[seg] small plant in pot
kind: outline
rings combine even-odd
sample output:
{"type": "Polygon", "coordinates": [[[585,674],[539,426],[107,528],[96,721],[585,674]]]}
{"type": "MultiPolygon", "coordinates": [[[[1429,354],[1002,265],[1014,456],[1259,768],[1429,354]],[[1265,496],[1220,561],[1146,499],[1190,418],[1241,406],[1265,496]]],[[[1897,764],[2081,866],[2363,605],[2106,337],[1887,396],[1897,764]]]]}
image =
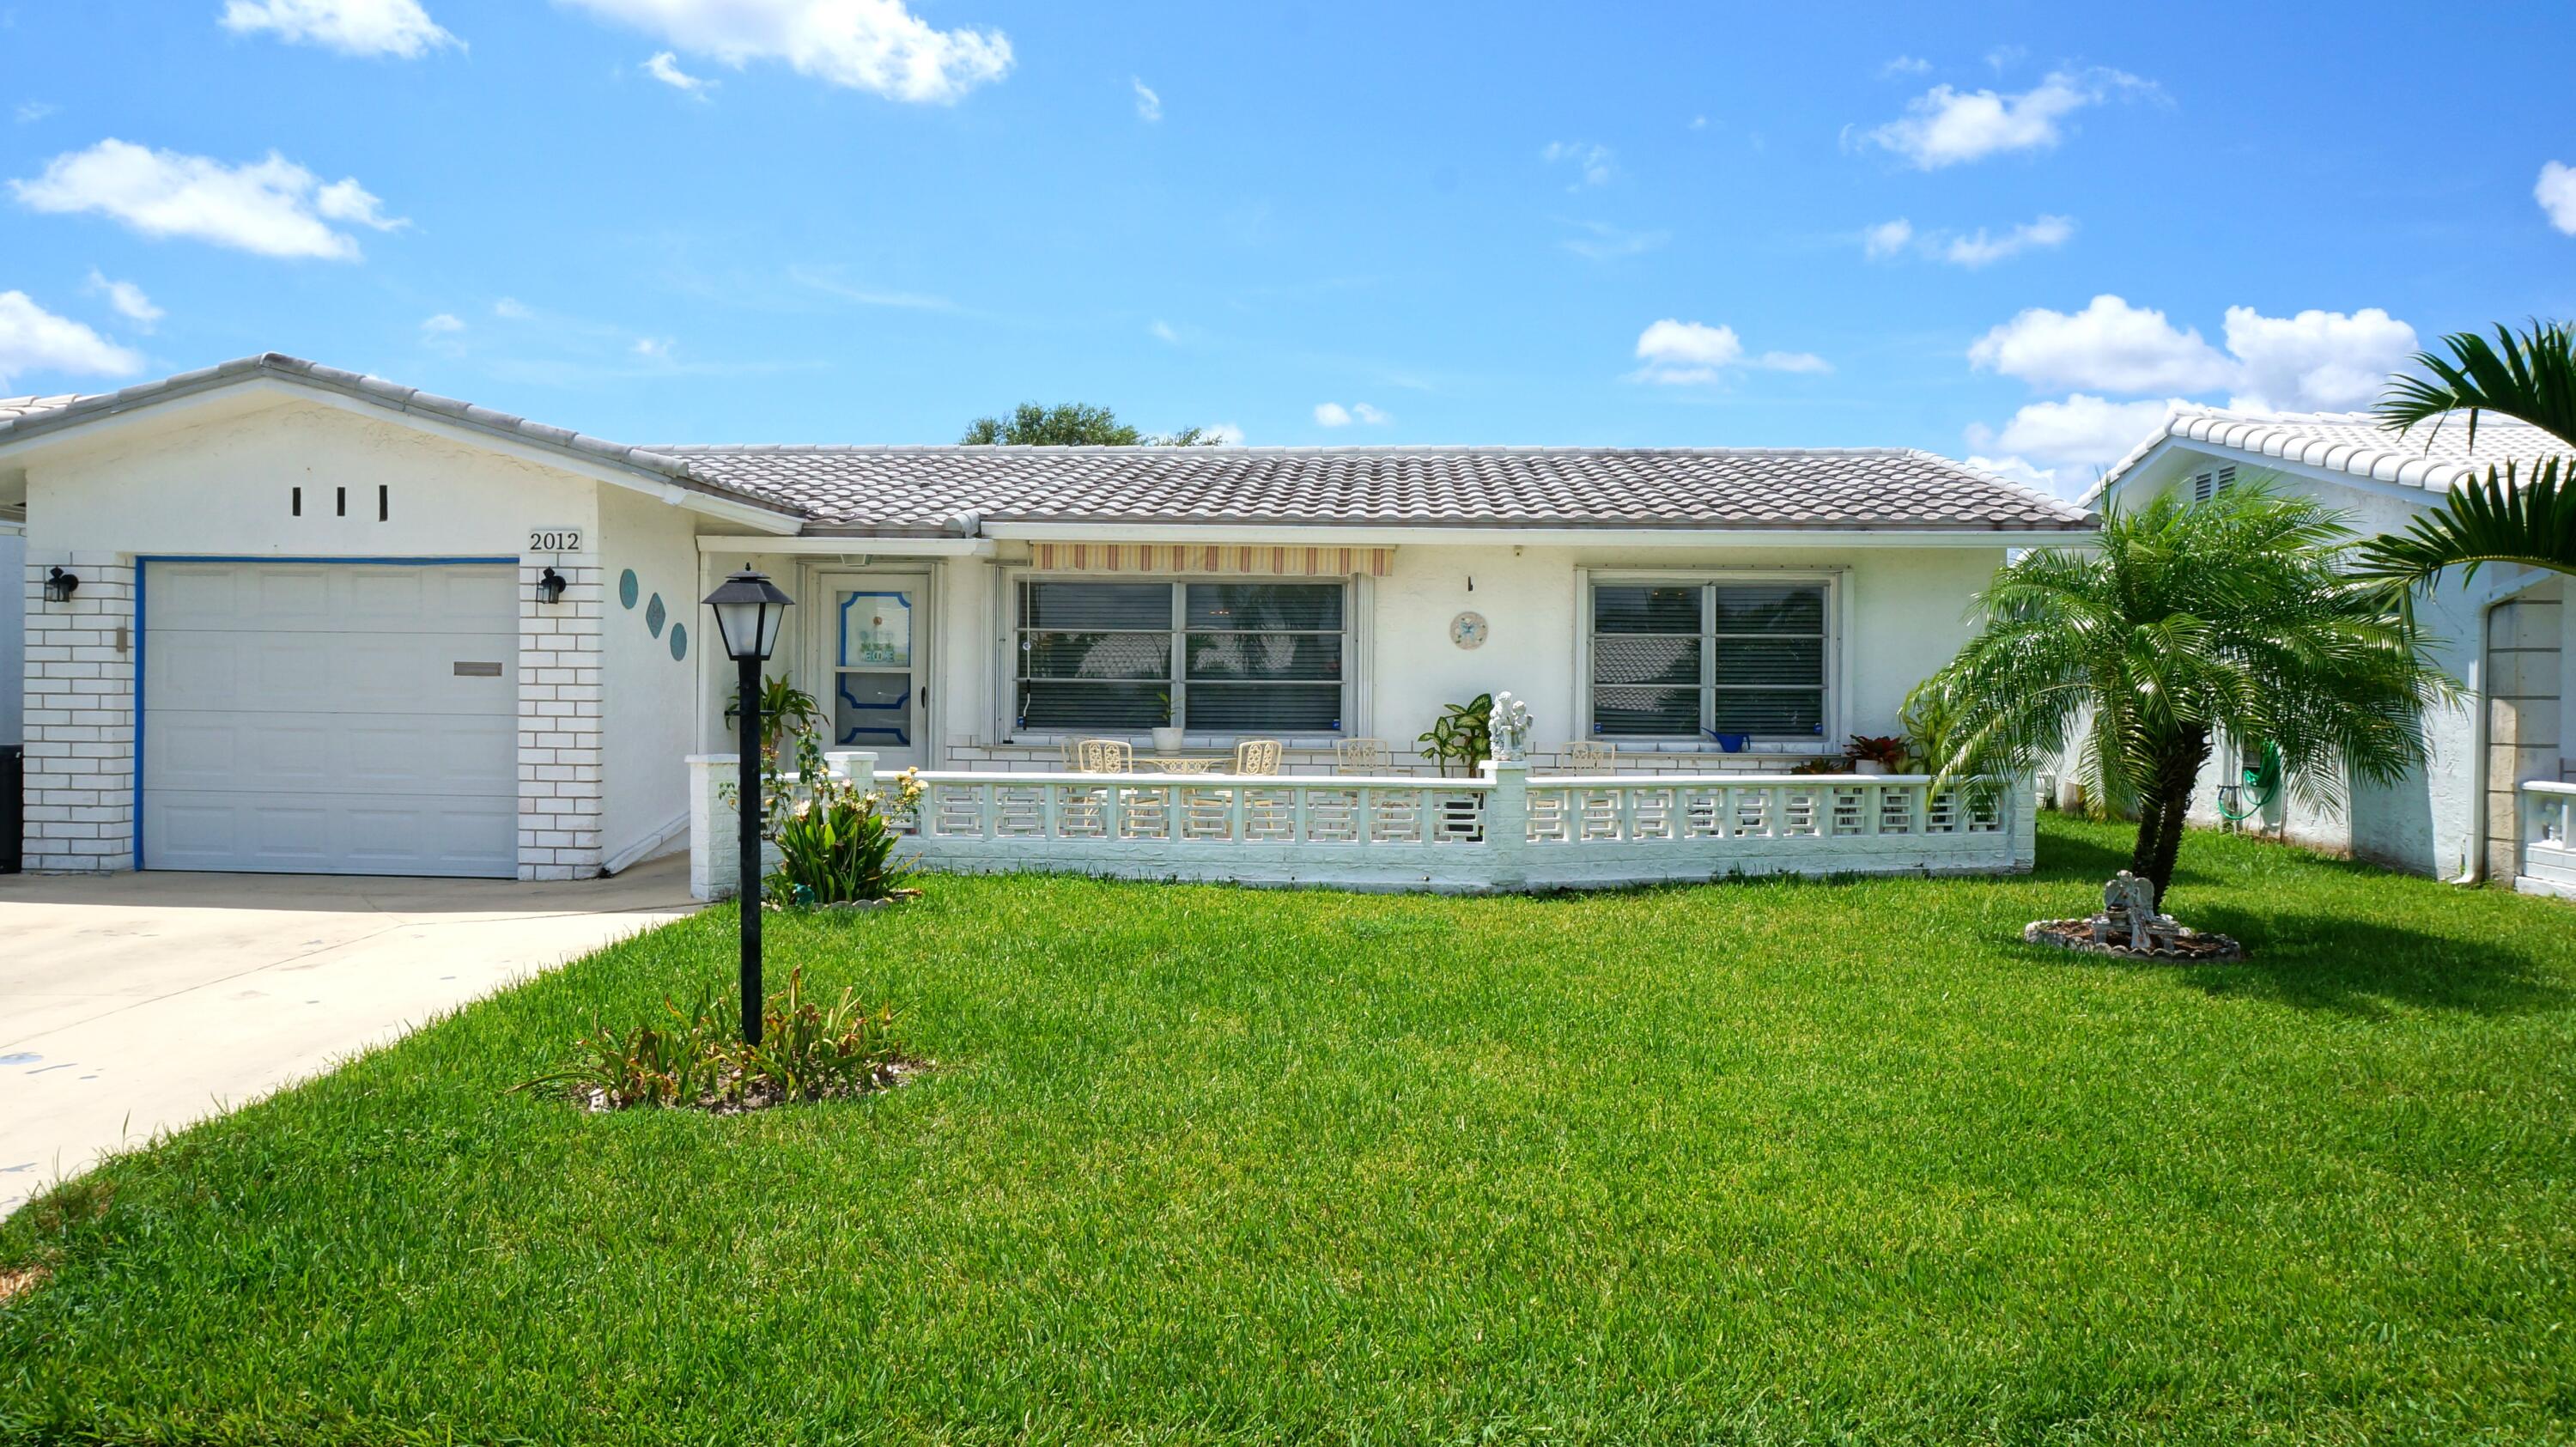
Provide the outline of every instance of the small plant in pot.
{"type": "Polygon", "coordinates": [[[1907,739],[1895,736],[1864,736],[1854,735],[1846,751],[1852,762],[1853,772],[1865,775],[1882,775],[1905,772],[1909,766],[1910,756],[1907,739]]]}
{"type": "Polygon", "coordinates": [[[1175,718],[1171,695],[1166,691],[1156,694],[1164,723],[1150,730],[1155,752],[1170,755],[1183,747],[1184,728],[1175,718]]]}

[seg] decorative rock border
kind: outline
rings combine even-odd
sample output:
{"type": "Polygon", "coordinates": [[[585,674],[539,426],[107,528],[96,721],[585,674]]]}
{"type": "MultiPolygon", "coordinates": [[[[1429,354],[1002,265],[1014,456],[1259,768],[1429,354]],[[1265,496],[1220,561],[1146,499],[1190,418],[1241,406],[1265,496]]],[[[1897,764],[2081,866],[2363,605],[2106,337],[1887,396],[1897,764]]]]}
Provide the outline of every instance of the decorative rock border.
{"type": "Polygon", "coordinates": [[[2215,963],[2245,959],[2243,946],[2231,937],[2188,930],[2172,944],[2141,951],[2122,945],[2096,942],[2092,937],[2092,919],[2086,918],[2033,921],[2026,926],[2022,938],[2028,943],[2122,959],[2182,963],[2215,963]]]}

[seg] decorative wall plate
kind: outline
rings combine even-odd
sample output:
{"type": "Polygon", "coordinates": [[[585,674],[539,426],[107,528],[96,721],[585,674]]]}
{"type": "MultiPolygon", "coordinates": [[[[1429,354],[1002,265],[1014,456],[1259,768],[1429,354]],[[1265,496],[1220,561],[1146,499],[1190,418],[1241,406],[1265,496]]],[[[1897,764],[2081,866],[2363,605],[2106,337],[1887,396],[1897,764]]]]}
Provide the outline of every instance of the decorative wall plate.
{"type": "Polygon", "coordinates": [[[1471,610],[1458,613],[1450,625],[1450,637],[1457,647],[1470,650],[1480,647],[1487,641],[1490,631],[1488,620],[1480,613],[1471,610]]]}

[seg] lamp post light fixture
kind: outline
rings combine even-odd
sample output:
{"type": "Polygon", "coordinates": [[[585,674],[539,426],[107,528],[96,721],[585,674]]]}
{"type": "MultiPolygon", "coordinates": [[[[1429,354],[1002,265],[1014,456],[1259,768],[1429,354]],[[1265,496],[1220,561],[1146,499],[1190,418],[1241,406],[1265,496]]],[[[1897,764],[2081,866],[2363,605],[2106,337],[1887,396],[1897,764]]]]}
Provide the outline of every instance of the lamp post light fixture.
{"type": "Polygon", "coordinates": [[[81,578],[59,566],[53,566],[43,587],[44,595],[47,601],[58,603],[68,601],[81,583],[81,578]]]}
{"type": "Polygon", "coordinates": [[[534,586],[543,604],[551,605],[559,603],[568,587],[568,582],[553,566],[547,566],[534,586]]]}
{"type": "Polygon", "coordinates": [[[763,814],[759,757],[761,665],[774,651],[785,610],[794,601],[762,572],[749,568],[733,573],[703,601],[714,613],[721,642],[738,667],[739,729],[739,864],[741,1028],[746,1044],[760,1044],[762,1023],[761,866],[760,820],[763,814]]]}

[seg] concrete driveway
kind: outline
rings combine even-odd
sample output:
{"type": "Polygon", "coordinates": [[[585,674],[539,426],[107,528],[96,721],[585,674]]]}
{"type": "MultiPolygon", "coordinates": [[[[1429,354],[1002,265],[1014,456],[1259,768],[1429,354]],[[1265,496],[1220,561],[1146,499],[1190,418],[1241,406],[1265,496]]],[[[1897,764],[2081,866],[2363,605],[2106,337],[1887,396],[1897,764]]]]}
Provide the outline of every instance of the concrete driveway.
{"type": "Polygon", "coordinates": [[[684,856],[640,865],[613,879],[568,883],[171,873],[94,876],[0,876],[0,1214],[112,1151],[255,1099],[457,1006],[692,909],[684,856]]]}

